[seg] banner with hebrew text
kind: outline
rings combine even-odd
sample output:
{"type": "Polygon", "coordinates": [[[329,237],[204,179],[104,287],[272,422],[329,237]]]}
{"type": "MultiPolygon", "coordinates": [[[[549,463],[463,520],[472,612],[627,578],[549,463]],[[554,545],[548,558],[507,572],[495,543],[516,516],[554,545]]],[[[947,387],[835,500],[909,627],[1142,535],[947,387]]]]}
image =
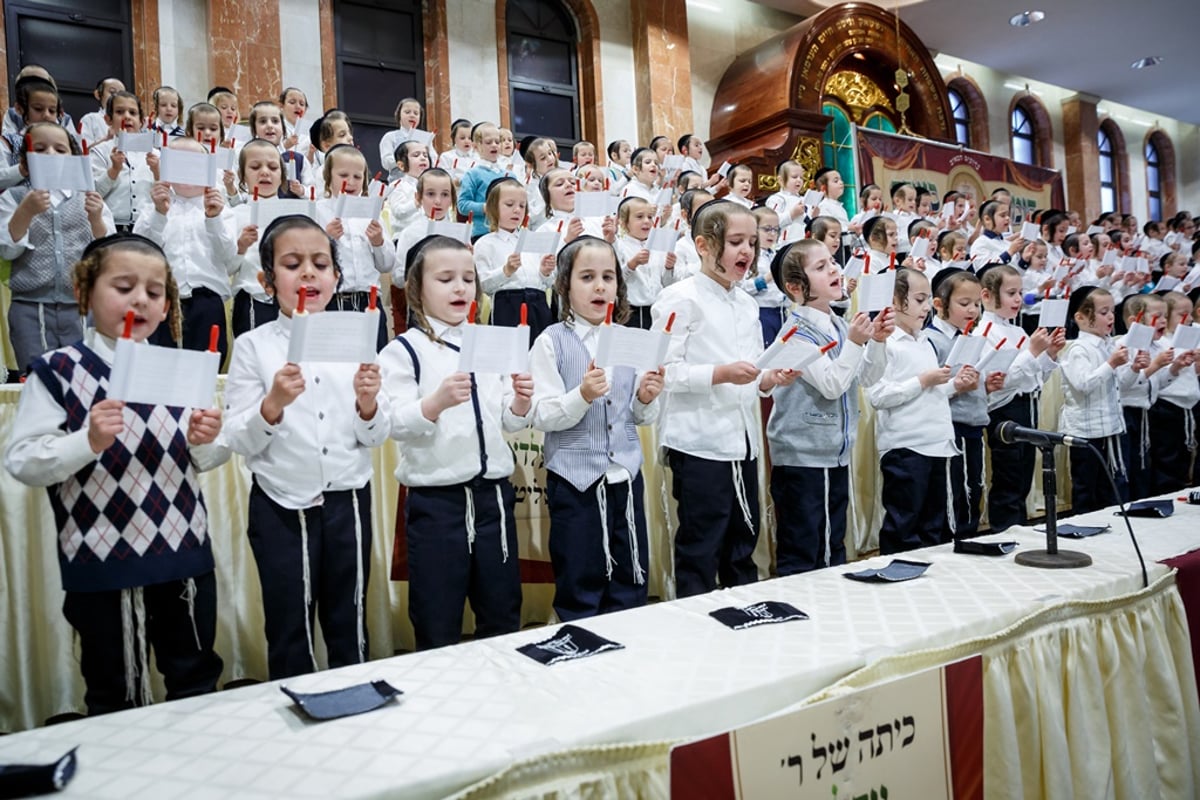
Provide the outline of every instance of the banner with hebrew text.
{"type": "Polygon", "coordinates": [[[908,182],[933,192],[939,202],[945,191],[954,190],[965,194],[975,208],[988,199],[995,189],[1006,188],[1013,196],[1013,219],[1019,222],[1035,209],[1065,208],[1065,199],[1062,175],[1056,170],[1018,163],[1013,160],[952,145],[857,127],[856,132],[858,160],[857,187],[873,183],[883,188],[886,203],[893,183],[908,182]]]}

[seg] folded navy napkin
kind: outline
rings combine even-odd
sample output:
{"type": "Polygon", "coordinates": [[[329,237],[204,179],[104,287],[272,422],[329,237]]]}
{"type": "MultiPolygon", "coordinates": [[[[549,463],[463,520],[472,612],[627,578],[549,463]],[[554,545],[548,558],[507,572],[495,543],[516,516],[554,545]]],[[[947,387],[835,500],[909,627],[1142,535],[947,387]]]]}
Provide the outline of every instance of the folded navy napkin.
{"type": "Polygon", "coordinates": [[[614,642],[573,624],[565,624],[550,638],[516,648],[519,652],[547,666],[565,661],[578,659],[594,655],[605,651],[623,649],[624,645],[614,642]]]}
{"type": "Polygon", "coordinates": [[[1068,524],[1058,524],[1056,530],[1057,535],[1061,537],[1079,539],[1096,535],[1110,531],[1111,527],[1107,525],[1095,526],[1087,526],[1068,524]]]}
{"type": "Polygon", "coordinates": [[[280,686],[281,691],[293,700],[310,717],[317,720],[327,720],[360,714],[376,709],[403,692],[384,681],[378,680],[341,689],[317,693],[302,693],[293,691],[284,686],[280,686]]]}
{"type": "Polygon", "coordinates": [[[844,573],[845,578],[867,582],[889,583],[906,581],[919,577],[931,566],[929,563],[899,559],[895,559],[883,569],[868,569],[853,573],[844,573]]]}
{"type": "Polygon", "coordinates": [[[53,763],[41,765],[9,764],[0,764],[0,798],[4,799],[29,797],[46,794],[62,790],[73,778],[77,768],[76,749],[73,749],[53,763]]]}
{"type": "Polygon", "coordinates": [[[738,630],[765,624],[771,624],[796,620],[805,620],[810,617],[804,612],[787,603],[776,601],[765,601],[740,608],[734,607],[725,607],[709,612],[709,615],[730,628],[738,630]]]}
{"type": "Polygon", "coordinates": [[[993,542],[983,542],[972,539],[955,539],[953,551],[956,553],[972,555],[1001,556],[1012,552],[1018,545],[1016,541],[993,542]]]}
{"type": "MultiPolygon", "coordinates": [[[[1127,506],[1127,516],[1161,518],[1170,517],[1174,512],[1173,501],[1169,500],[1144,500],[1131,503],[1127,506]]],[[[1121,512],[1114,512],[1119,516],[1121,512]]]]}

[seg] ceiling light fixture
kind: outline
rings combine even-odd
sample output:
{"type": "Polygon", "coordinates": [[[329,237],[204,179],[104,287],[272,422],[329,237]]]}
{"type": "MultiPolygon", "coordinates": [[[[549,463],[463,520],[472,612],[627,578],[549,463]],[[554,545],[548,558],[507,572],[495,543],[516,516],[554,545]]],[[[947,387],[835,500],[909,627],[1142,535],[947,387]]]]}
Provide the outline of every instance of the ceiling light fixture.
{"type": "Polygon", "coordinates": [[[1038,10],[1030,10],[1015,15],[1009,19],[1009,25],[1020,28],[1029,26],[1045,19],[1045,12],[1038,10]]]}
{"type": "Polygon", "coordinates": [[[1155,66],[1161,63],[1163,60],[1163,56],[1151,56],[1139,59],[1135,61],[1130,65],[1131,69],[1142,69],[1155,66]]]}

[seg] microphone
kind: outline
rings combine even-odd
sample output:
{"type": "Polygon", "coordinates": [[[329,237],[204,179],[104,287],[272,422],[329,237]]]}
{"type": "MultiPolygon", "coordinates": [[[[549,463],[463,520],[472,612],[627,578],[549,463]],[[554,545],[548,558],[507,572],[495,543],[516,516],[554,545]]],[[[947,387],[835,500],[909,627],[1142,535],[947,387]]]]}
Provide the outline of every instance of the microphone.
{"type": "Polygon", "coordinates": [[[1005,444],[1028,443],[1041,447],[1063,445],[1071,447],[1087,447],[1089,442],[1085,439],[1039,429],[1023,427],[1010,420],[1000,423],[996,428],[999,440],[1005,444]]]}

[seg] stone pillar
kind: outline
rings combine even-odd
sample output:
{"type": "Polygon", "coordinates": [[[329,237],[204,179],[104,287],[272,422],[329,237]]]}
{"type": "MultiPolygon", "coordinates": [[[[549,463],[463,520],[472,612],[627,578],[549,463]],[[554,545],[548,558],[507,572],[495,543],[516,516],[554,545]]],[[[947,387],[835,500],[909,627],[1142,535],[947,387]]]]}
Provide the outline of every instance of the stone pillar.
{"type": "Polygon", "coordinates": [[[282,87],[280,29],[280,12],[278,0],[208,0],[208,20],[210,63],[210,74],[215,85],[228,86],[238,96],[240,112],[244,119],[254,102],[266,98],[276,98],[282,87]]]}
{"type": "Polygon", "coordinates": [[[1100,178],[1098,156],[1098,121],[1097,106],[1099,98],[1081,93],[1070,96],[1062,101],[1065,157],[1065,170],[1067,178],[1067,207],[1079,211],[1086,222],[1094,219],[1100,214],[1100,178]]]}
{"type": "MultiPolygon", "coordinates": [[[[687,8],[685,0],[630,0],[638,121],[638,144],[647,144],[654,135],[666,135],[674,142],[683,134],[693,131],[694,123],[692,109],[691,74],[688,38],[687,8]]],[[[597,141],[598,150],[606,145],[597,141]]]]}

